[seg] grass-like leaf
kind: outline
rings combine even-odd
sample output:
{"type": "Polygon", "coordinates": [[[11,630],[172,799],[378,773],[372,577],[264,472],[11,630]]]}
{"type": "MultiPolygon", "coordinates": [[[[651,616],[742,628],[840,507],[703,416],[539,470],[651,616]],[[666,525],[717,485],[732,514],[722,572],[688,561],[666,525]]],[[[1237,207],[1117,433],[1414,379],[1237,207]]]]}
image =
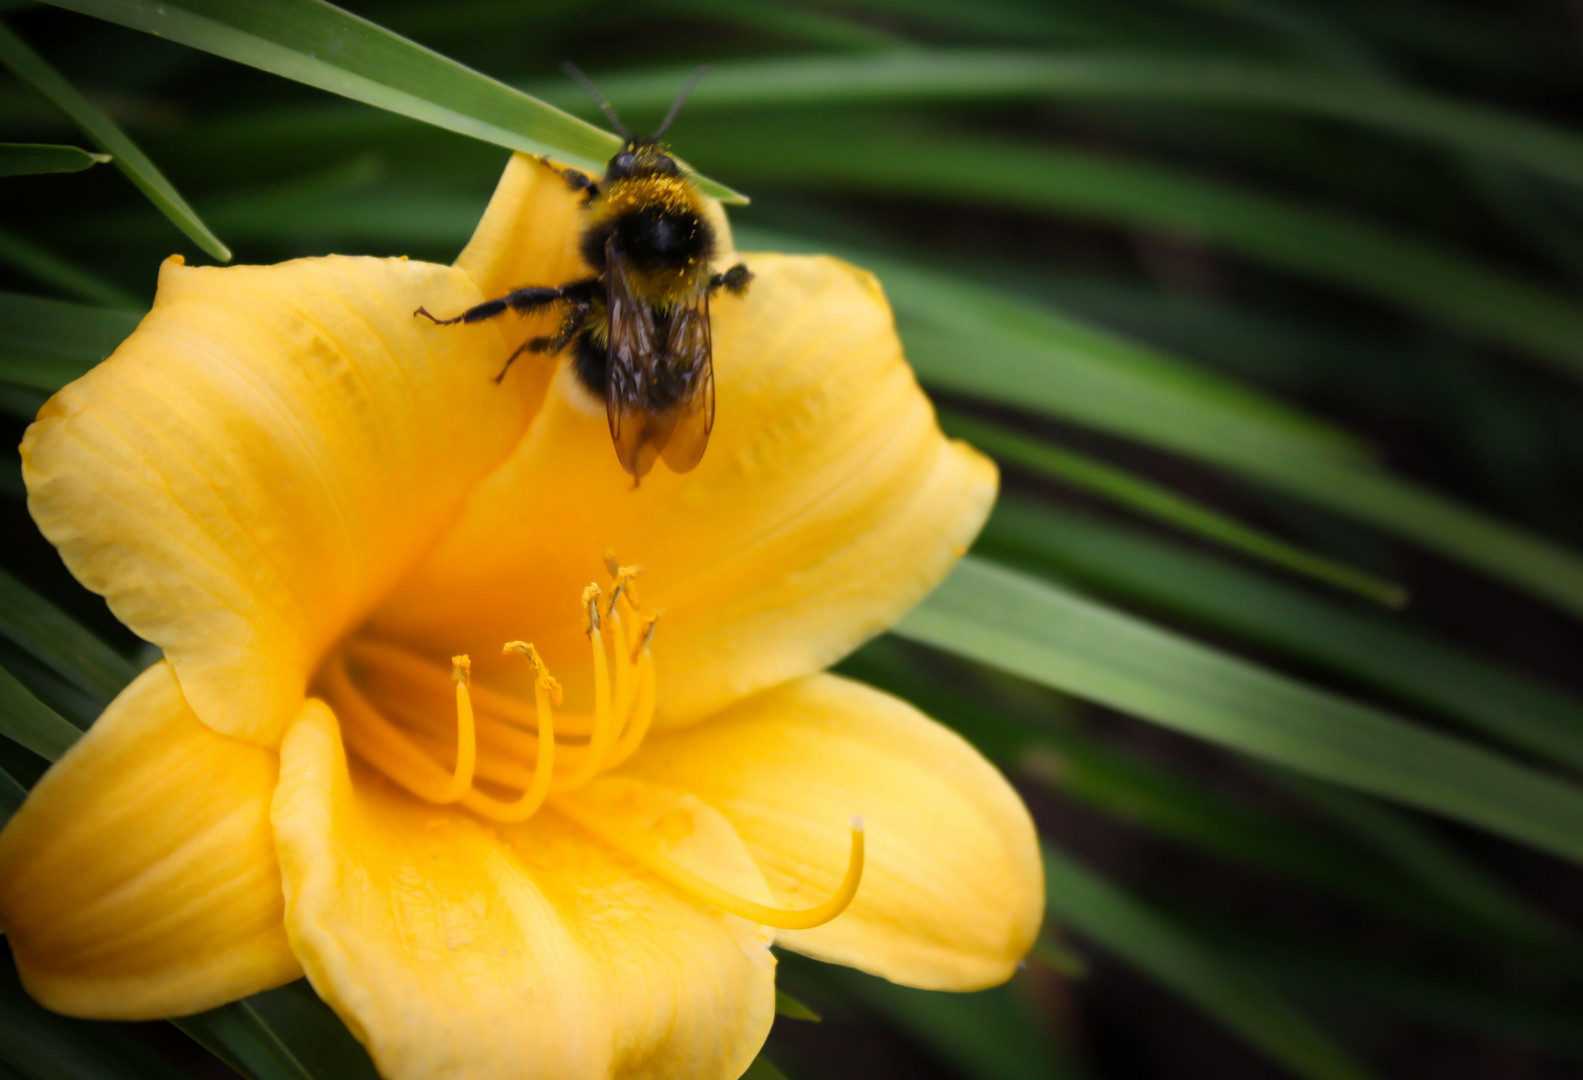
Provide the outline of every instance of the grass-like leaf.
{"type": "Polygon", "coordinates": [[[7,670],[0,668],[0,733],[42,757],[53,761],[66,751],[82,733],[79,729],[39,700],[7,670]]]}
{"type": "Polygon", "coordinates": [[[750,1064],[739,1080],[787,1080],[786,1076],[762,1051],[750,1064]]]}
{"type": "Polygon", "coordinates": [[[1148,536],[1136,530],[1007,495],[1000,501],[982,539],[987,551],[1078,582],[1232,636],[1262,650],[1284,654],[1370,686],[1463,723],[1512,745],[1583,771],[1583,702],[1547,685],[1501,667],[1472,652],[1429,637],[1394,619],[1332,603],[1243,569],[1148,536]]]}
{"type": "Polygon", "coordinates": [[[1342,437],[1247,392],[1231,381],[1197,373],[1188,365],[1054,314],[1035,304],[949,279],[894,260],[858,252],[853,257],[879,272],[897,312],[910,359],[928,384],[1017,408],[1038,410],[1063,419],[1187,454],[1253,478],[1271,487],[1401,536],[1518,587],[1583,617],[1583,559],[1564,547],[1390,475],[1365,460],[1342,437]]]}
{"type": "Polygon", "coordinates": [[[719,122],[689,133],[689,142],[722,166],[751,179],[873,192],[888,198],[909,195],[1010,207],[1154,231],[1219,246],[1266,265],[1396,304],[1424,317],[1524,351],[1571,378],[1583,378],[1583,307],[1516,272],[1497,269],[1430,241],[1253,188],[1222,182],[1184,169],[1113,156],[924,130],[867,130],[860,138],[856,119],[822,119],[807,123],[719,122]]]}
{"type": "MultiPolygon", "coordinates": [[[[843,672],[906,697],[932,716],[955,728],[1001,767],[1060,792],[1068,798],[1132,826],[1241,867],[1285,881],[1316,888],[1407,926],[1480,947],[1495,946],[1547,964],[1555,959],[1556,934],[1527,908],[1514,916],[1510,905],[1467,902],[1457,891],[1457,880],[1480,880],[1488,893],[1489,881],[1451,851],[1419,835],[1412,866],[1403,865],[1379,834],[1360,834],[1354,845],[1143,757],[1022,706],[1014,712],[983,688],[970,696],[959,672],[943,673],[921,662],[909,662],[907,648],[888,638],[868,646],[842,665],[843,672]],[[1434,873],[1417,871],[1433,863],[1434,873]]],[[[1283,770],[1272,776],[1290,785],[1298,779],[1283,770]]],[[[1387,814],[1383,807],[1370,805],[1377,818],[1387,814]]]]}
{"type": "Polygon", "coordinates": [[[968,557],[943,585],[895,628],[899,634],[1263,760],[1451,817],[1583,863],[1583,790],[1452,737],[1431,732],[1381,711],[1307,686],[1007,568],[968,557]]]}
{"type": "Polygon", "coordinates": [[[800,1000],[783,990],[777,989],[775,1006],[777,1015],[791,1019],[817,1023],[821,1021],[821,1016],[800,1000]]]}
{"type": "MultiPolygon", "coordinates": [[[[525,94],[322,0],[49,0],[57,6],[150,33],[285,77],[515,150],[548,155],[585,169],[600,173],[620,139],[525,94]]],[[[743,196],[707,178],[699,178],[706,191],[727,201],[744,202],[743,196]]]]}
{"type": "Polygon", "coordinates": [[[1407,817],[1357,794],[1329,785],[1293,778],[1292,788],[1349,830],[1405,873],[1425,883],[1448,902],[1462,908],[1489,924],[1501,926],[1512,936],[1551,946],[1567,945],[1574,951],[1574,961],[1583,960],[1569,931],[1451,849],[1407,817]]]}
{"type": "Polygon", "coordinates": [[[1000,461],[1028,468],[1130,509],[1294,572],[1394,608],[1402,605],[1406,600],[1405,589],[1337,561],[1321,556],[1245,524],[1126,471],[985,422],[947,411],[940,419],[948,434],[965,439],[1000,461]]]}
{"type": "MultiPolygon", "coordinates": [[[[840,249],[840,253],[878,276],[896,312],[913,366],[933,386],[1027,409],[1039,410],[1096,429],[1227,464],[1276,459],[1299,469],[1318,459],[1361,460],[1366,452],[1356,438],[1232,380],[1058,314],[1046,308],[866,250],[840,249]]],[[[743,228],[736,233],[742,250],[817,250],[820,246],[787,235],[743,228]]]]}
{"type": "Polygon", "coordinates": [[[314,992],[304,979],[249,998],[247,1003],[287,1045],[294,1057],[318,1080],[380,1080],[367,1052],[329,1007],[314,992]]]}
{"type": "Polygon", "coordinates": [[[0,177],[52,173],[78,172],[112,160],[109,154],[92,153],[73,146],[65,145],[29,143],[0,143],[0,177]]]}
{"type": "MultiPolygon", "coordinates": [[[[980,102],[1013,99],[1046,98],[1210,106],[1344,120],[1515,165],[1554,180],[1583,186],[1583,135],[1518,114],[1477,103],[1323,71],[1216,57],[1193,57],[1163,53],[1030,53],[998,50],[921,50],[859,56],[818,56],[719,64],[692,97],[690,108],[805,105],[846,106],[862,103],[980,102]]],[[[602,76],[601,87],[618,106],[663,107],[686,74],[676,69],[602,76]]]]}
{"type": "Polygon", "coordinates": [[[1051,916],[1168,987],[1275,1060],[1302,1076],[1317,1080],[1357,1080],[1369,1074],[1265,984],[1228,963],[1161,914],[1052,847],[1044,847],[1047,907],[1051,916]]]}
{"type": "Polygon", "coordinates": [[[158,169],[113,120],[78,91],[58,72],[7,27],[0,25],[0,61],[69,116],[99,148],[113,157],[113,163],[185,234],[207,253],[220,261],[231,259],[230,250],[212,233],[158,169]]]}
{"type": "Polygon", "coordinates": [[[817,968],[798,957],[783,955],[781,973],[797,988],[807,981],[820,987],[832,1013],[847,1015],[859,1009],[877,1013],[951,1066],[954,1072],[969,1080],[1069,1080],[1077,1074],[1025,998],[1021,977],[991,990],[967,994],[945,994],[906,988],[875,977],[830,967],[817,968]]]}
{"type": "MultiPolygon", "coordinates": [[[[172,1021],[183,1031],[250,1080],[315,1080],[314,1074],[309,1072],[247,1001],[238,1001],[209,1011],[172,1021]]],[[[333,1080],[329,1076],[318,1080],[333,1080]]]]}
{"type": "Polygon", "coordinates": [[[1539,1000],[1532,988],[1507,986],[1488,978],[1470,979],[1449,972],[1406,965],[1330,940],[1293,943],[1250,932],[1246,925],[1200,930],[1220,953],[1286,991],[1322,1001],[1332,1010],[1357,1010],[1371,1019],[1393,1013],[1428,1022],[1459,1038],[1475,1035],[1523,1047],[1562,1051],[1575,1060],[1583,1057],[1583,1030],[1578,1027],[1576,1005],[1565,1000],[1539,1000]]]}
{"type": "Polygon", "coordinates": [[[58,289],[69,295],[98,304],[127,309],[138,307],[138,301],[121,288],[91,272],[76,266],[30,240],[0,227],[0,261],[30,278],[58,289]]]}
{"type": "Polygon", "coordinates": [[[107,357],[135,328],[140,318],[137,312],[73,303],[22,294],[0,291],[0,380],[52,393],[107,357]]]}
{"type": "Polygon", "coordinates": [[[149,1042],[136,1039],[121,1025],[74,1020],[49,1012],[27,997],[7,950],[0,950],[0,1065],[8,1066],[28,1080],[191,1080],[191,1075],[149,1042]]]}
{"type": "Polygon", "coordinates": [[[0,828],[21,805],[27,795],[27,788],[2,768],[0,768],[0,828]]]}
{"type": "Polygon", "coordinates": [[[120,691],[137,674],[134,665],[47,600],[4,571],[0,569],[0,633],[83,691],[107,701],[120,691]]]}

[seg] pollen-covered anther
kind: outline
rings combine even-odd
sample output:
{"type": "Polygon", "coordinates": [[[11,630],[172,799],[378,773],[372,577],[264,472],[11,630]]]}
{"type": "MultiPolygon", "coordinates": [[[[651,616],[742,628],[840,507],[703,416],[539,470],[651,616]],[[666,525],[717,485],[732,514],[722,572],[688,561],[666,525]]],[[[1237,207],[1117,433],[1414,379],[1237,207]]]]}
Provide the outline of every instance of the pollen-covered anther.
{"type": "Polygon", "coordinates": [[[613,614],[616,610],[617,602],[625,597],[630,608],[636,611],[637,605],[636,600],[630,590],[631,582],[644,571],[641,566],[624,566],[616,564],[611,569],[613,584],[611,595],[606,612],[613,614]]]}

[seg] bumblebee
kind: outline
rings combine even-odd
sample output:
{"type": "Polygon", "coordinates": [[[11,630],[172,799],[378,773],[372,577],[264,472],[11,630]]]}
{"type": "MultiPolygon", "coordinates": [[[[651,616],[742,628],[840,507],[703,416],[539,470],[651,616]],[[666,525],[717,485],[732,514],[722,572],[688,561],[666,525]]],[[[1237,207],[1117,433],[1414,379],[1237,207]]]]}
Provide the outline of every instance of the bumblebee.
{"type": "Polygon", "coordinates": [[[523,352],[555,355],[570,348],[572,373],[588,392],[605,402],[609,431],[619,462],[637,482],[662,458],[674,472],[690,472],[702,458],[714,423],[715,403],[709,297],[722,288],[737,296],[745,292],[752,275],[740,262],[719,274],[711,271],[718,239],[704,212],[703,197],[660,140],[703,70],[696,71],[653,136],[633,136],[581,72],[567,64],[567,70],[592,94],[624,142],[599,179],[543,161],[584,197],[585,217],[579,249],[593,275],[558,286],[526,286],[480,304],[452,318],[438,319],[421,306],[415,313],[441,325],[482,322],[512,310],[522,315],[559,305],[562,318],[554,334],[530,339],[513,352],[494,379],[498,384],[523,352]]]}

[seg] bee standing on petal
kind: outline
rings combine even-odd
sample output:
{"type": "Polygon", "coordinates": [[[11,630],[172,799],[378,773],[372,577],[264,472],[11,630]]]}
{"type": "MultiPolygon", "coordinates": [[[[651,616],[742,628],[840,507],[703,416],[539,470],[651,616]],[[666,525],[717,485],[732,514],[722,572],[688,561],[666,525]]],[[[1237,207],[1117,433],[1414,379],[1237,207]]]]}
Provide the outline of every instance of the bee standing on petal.
{"type": "Polygon", "coordinates": [[[559,304],[562,316],[554,334],[531,338],[513,351],[495,378],[499,383],[522,352],[557,354],[570,347],[572,372],[583,388],[605,404],[611,438],[622,467],[638,482],[661,456],[674,472],[688,472],[700,462],[713,427],[715,403],[709,297],[721,288],[739,296],[753,276],[741,262],[720,273],[712,270],[717,237],[705,214],[702,195],[660,141],[703,69],[694,74],[653,136],[632,136],[582,72],[568,64],[566,69],[589,90],[625,141],[600,180],[544,162],[585,196],[586,218],[579,248],[592,276],[558,286],[526,286],[475,306],[454,317],[440,320],[422,307],[415,312],[441,325],[487,321],[509,310],[524,315],[559,304]]]}

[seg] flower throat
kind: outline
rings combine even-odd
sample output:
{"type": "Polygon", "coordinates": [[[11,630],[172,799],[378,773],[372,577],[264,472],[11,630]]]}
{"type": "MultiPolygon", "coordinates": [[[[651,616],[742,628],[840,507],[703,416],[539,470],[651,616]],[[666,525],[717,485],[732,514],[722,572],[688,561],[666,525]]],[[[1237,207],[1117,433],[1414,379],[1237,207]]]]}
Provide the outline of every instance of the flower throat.
{"type": "Polygon", "coordinates": [[[445,678],[443,670],[402,649],[372,641],[352,641],[324,670],[323,692],[339,718],[345,743],[361,760],[415,796],[433,804],[457,804],[487,820],[503,824],[522,823],[546,807],[630,857],[693,898],[755,922],[783,929],[807,929],[833,919],[851,903],[864,869],[864,836],[861,818],[853,818],[848,866],[841,882],[826,900],[810,908],[788,910],[759,904],[719,888],[669,860],[658,837],[612,823],[566,796],[628,760],[648,735],[655,709],[656,677],[651,645],[661,612],[640,607],[632,585],[640,569],[613,564],[610,594],[591,583],[581,597],[593,671],[593,714],[556,716],[563,690],[531,643],[512,641],[503,645],[503,654],[518,656],[534,670],[534,705],[532,709],[504,693],[472,685],[470,657],[453,656],[450,680],[454,687],[454,732],[448,712],[439,708],[432,689],[445,678]],[[386,711],[374,705],[351,677],[348,661],[375,672],[398,692],[382,696],[386,711]],[[508,800],[481,790],[478,782],[519,793],[508,800]],[[475,694],[484,712],[474,712],[475,694]]]}

